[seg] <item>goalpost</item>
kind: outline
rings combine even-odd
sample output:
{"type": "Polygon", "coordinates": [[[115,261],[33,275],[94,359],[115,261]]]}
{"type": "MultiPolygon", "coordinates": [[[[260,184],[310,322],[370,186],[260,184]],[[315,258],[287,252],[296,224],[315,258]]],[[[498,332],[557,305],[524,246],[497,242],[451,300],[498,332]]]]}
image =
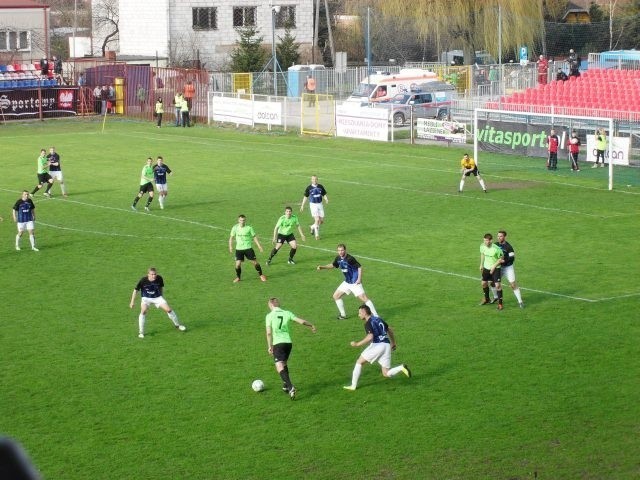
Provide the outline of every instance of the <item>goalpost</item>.
{"type": "Polygon", "coordinates": [[[595,158],[593,151],[595,147],[595,134],[597,130],[604,129],[607,137],[607,150],[604,155],[608,165],[608,189],[613,190],[613,166],[629,159],[628,153],[621,159],[616,150],[614,155],[613,140],[615,132],[613,119],[609,118],[582,116],[563,115],[478,108],[474,110],[473,120],[474,130],[474,158],[478,161],[479,151],[500,153],[524,156],[547,158],[547,138],[552,128],[560,140],[558,155],[569,156],[569,141],[572,131],[576,131],[581,143],[579,163],[590,168],[595,158]]]}

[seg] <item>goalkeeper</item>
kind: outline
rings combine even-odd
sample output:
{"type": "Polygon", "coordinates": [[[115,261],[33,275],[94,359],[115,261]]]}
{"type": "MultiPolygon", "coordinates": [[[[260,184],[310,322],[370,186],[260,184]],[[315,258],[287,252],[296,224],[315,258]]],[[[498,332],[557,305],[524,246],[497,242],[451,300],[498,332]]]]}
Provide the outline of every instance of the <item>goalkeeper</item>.
{"type": "Polygon", "coordinates": [[[462,175],[459,186],[459,193],[462,193],[465,181],[465,177],[469,177],[470,175],[474,175],[477,179],[484,192],[487,193],[486,185],[485,185],[484,181],[480,175],[476,164],[473,158],[469,157],[468,153],[464,155],[461,161],[461,171],[462,175]]]}

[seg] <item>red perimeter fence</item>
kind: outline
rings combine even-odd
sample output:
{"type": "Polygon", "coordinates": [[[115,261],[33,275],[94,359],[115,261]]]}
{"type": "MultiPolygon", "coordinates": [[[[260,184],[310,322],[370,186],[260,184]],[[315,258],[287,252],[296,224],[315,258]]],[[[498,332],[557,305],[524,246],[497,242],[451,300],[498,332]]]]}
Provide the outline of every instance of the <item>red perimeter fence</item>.
{"type": "Polygon", "coordinates": [[[107,106],[107,114],[120,115],[148,120],[153,120],[155,113],[155,104],[160,97],[164,105],[164,121],[171,122],[175,120],[174,96],[179,92],[184,94],[186,85],[190,82],[193,87],[193,97],[191,101],[190,114],[192,121],[205,121],[207,116],[207,94],[209,79],[209,73],[203,70],[152,67],[148,65],[135,65],[98,59],[77,60],[73,67],[75,85],[60,85],[52,86],[40,81],[18,88],[0,83],[0,121],[30,118],[47,118],[80,115],[98,115],[104,113],[103,105],[107,106]],[[101,95],[96,96],[96,87],[102,90],[103,85],[109,91],[110,86],[112,94],[103,104],[101,95]],[[84,77],[84,86],[77,85],[82,73],[84,77]]]}

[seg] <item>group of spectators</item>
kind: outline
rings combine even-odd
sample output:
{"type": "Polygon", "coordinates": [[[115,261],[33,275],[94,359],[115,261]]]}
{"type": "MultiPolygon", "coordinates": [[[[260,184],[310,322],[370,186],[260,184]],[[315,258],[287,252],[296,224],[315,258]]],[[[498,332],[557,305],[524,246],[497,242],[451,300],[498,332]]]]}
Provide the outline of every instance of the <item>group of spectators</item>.
{"type": "MultiPolygon", "coordinates": [[[[562,68],[558,68],[555,79],[559,81],[567,81],[571,76],[578,77],[580,76],[580,58],[573,49],[570,49],[567,59],[569,67],[569,74],[565,73],[562,68]]],[[[539,84],[547,84],[548,80],[549,60],[544,55],[540,55],[537,63],[538,73],[538,80],[539,84]]]]}
{"type": "Polygon", "coordinates": [[[40,74],[42,79],[55,79],[58,85],[66,85],[67,83],[63,75],[63,64],[62,60],[58,57],[54,55],[51,60],[50,60],[45,57],[40,60],[40,74]]]}

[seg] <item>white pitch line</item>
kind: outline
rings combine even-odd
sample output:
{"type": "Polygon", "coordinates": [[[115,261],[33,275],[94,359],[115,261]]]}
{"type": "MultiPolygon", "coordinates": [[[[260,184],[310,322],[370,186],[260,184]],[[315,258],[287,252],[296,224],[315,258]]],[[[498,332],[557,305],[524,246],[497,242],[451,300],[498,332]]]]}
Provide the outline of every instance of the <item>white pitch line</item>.
{"type": "MultiPolygon", "coordinates": [[[[37,222],[37,224],[51,228],[61,230],[89,234],[104,236],[120,237],[144,239],[148,239],[150,237],[131,234],[125,234],[113,232],[104,232],[93,230],[80,229],[45,223],[41,222],[37,222]]],[[[181,237],[172,237],[158,236],[154,235],[153,238],[155,239],[175,241],[207,241],[203,240],[181,237]]]]}
{"type": "MultiPolygon", "coordinates": [[[[381,259],[374,257],[370,257],[358,254],[358,258],[361,258],[375,262],[411,269],[423,271],[475,281],[478,282],[478,277],[450,272],[438,269],[409,264],[381,259]]],[[[591,299],[547,291],[524,287],[520,286],[520,289],[537,293],[591,303],[596,303],[604,301],[636,296],[640,296],[640,292],[624,295],[599,299],[591,299]]],[[[299,244],[300,245],[315,250],[334,253],[334,250],[325,248],[315,247],[299,244]]]]}

